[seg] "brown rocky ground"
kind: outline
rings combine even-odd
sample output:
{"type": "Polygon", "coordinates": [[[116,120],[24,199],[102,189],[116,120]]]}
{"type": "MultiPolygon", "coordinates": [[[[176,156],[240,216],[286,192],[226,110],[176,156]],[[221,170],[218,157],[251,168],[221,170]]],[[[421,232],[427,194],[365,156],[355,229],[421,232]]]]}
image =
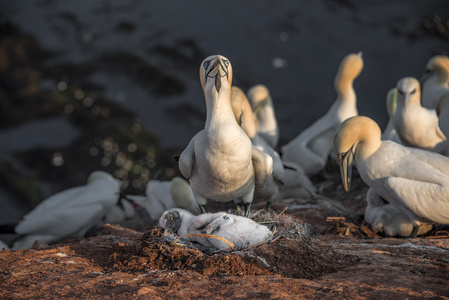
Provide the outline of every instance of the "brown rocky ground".
{"type": "Polygon", "coordinates": [[[157,227],[150,227],[144,232],[107,224],[99,236],[78,240],[70,240],[58,245],[51,246],[35,244],[35,250],[0,251],[0,299],[48,298],[143,299],[177,298],[181,299],[204,298],[296,298],[319,299],[323,298],[344,299],[352,298],[363,299],[449,299],[449,242],[446,227],[437,227],[426,236],[414,239],[384,238],[371,231],[369,227],[362,223],[359,215],[363,210],[363,197],[357,200],[355,194],[362,195],[367,190],[361,181],[355,180],[355,191],[344,195],[338,186],[330,185],[323,191],[340,201],[328,200],[313,204],[310,208],[303,204],[275,214],[278,233],[277,238],[270,242],[244,251],[221,253],[205,253],[165,239],[162,230],[157,227]],[[289,234],[293,224],[313,224],[311,236],[289,234]],[[353,216],[345,215],[351,211],[355,212],[353,216]]]}

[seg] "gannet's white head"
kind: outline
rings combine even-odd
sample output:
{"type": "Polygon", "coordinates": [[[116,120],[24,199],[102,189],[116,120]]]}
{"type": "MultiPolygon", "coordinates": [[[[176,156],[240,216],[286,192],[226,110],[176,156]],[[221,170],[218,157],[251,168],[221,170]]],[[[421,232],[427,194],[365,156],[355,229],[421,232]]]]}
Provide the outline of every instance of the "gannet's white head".
{"type": "Polygon", "coordinates": [[[441,85],[445,85],[449,84],[449,57],[444,55],[439,55],[431,58],[426,66],[426,72],[421,79],[421,83],[424,84],[425,81],[431,77],[435,78],[437,84],[441,85]]]}
{"type": "Polygon", "coordinates": [[[343,121],[337,129],[334,141],[334,145],[340,160],[340,168],[343,185],[346,191],[349,191],[350,187],[354,157],[363,159],[369,156],[379,148],[381,143],[381,131],[376,122],[369,118],[364,116],[356,116],[343,121]]]}
{"type": "Polygon", "coordinates": [[[205,94],[210,93],[215,94],[215,93],[219,94],[221,90],[225,89],[230,92],[231,87],[232,83],[232,74],[233,76],[232,67],[230,61],[226,57],[219,55],[214,55],[206,58],[201,64],[199,71],[200,75],[200,79],[203,90],[205,94]]]}
{"type": "Polygon", "coordinates": [[[388,116],[391,118],[394,116],[397,106],[397,88],[393,88],[388,91],[386,99],[386,104],[388,116]]]}
{"type": "Polygon", "coordinates": [[[231,104],[234,115],[237,122],[242,128],[250,138],[254,138],[256,134],[257,129],[256,125],[257,121],[254,117],[252,109],[246,96],[244,92],[239,88],[235,86],[232,86],[231,91],[231,104]]]}
{"type": "Polygon", "coordinates": [[[361,51],[360,53],[354,54],[350,54],[345,57],[340,64],[335,80],[334,84],[336,89],[338,93],[343,94],[348,87],[348,86],[352,86],[353,82],[358,76],[361,72],[364,64],[361,51]]]}
{"type": "Polygon", "coordinates": [[[403,107],[404,105],[404,110],[405,110],[409,102],[410,103],[420,104],[421,97],[421,93],[419,81],[416,79],[412,77],[405,77],[398,81],[397,86],[398,94],[397,101],[402,103],[403,107]]]}

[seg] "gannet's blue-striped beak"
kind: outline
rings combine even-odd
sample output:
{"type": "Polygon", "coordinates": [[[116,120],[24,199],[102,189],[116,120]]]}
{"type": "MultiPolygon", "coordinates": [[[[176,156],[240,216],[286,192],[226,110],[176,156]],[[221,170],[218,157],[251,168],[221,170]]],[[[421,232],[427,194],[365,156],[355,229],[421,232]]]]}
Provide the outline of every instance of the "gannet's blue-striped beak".
{"type": "Polygon", "coordinates": [[[353,145],[347,152],[341,153],[339,158],[340,160],[340,169],[343,186],[345,190],[345,191],[349,191],[351,183],[352,172],[353,164],[353,149],[353,145]]]}

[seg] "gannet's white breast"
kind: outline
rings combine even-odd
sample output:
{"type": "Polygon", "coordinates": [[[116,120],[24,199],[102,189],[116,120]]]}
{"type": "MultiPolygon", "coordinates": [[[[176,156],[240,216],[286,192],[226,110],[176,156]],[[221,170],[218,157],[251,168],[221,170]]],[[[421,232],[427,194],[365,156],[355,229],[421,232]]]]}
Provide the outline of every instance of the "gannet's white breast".
{"type": "Polygon", "coordinates": [[[219,128],[210,132],[202,131],[195,137],[194,146],[196,164],[193,170],[192,175],[189,179],[192,189],[199,192],[207,198],[217,201],[230,201],[245,194],[248,188],[254,185],[254,170],[252,164],[252,145],[250,140],[236,123],[229,126],[221,124],[219,128]]]}
{"type": "Polygon", "coordinates": [[[404,145],[424,149],[431,149],[438,143],[445,140],[444,136],[438,128],[438,118],[434,110],[429,110],[419,105],[411,105],[406,107],[405,111],[397,111],[394,117],[393,124],[404,145]]]}
{"type": "Polygon", "coordinates": [[[395,113],[393,117],[393,124],[404,145],[410,146],[423,149],[431,149],[438,143],[446,139],[438,126],[438,118],[434,109],[430,110],[421,106],[420,101],[420,86],[418,81],[412,77],[405,77],[397,83],[398,96],[397,101],[398,105],[395,113]]]}

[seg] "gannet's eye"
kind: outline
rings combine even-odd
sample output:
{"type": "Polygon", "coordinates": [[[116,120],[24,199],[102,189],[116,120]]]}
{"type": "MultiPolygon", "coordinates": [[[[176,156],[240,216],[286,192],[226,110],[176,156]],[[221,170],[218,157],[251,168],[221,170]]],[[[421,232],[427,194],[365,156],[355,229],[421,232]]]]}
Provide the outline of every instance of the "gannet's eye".
{"type": "Polygon", "coordinates": [[[226,67],[230,66],[229,65],[229,61],[228,60],[224,60],[223,62],[226,67]]]}
{"type": "Polygon", "coordinates": [[[203,64],[203,68],[206,69],[207,69],[210,63],[210,61],[204,61],[203,64]]]}
{"type": "Polygon", "coordinates": [[[404,95],[404,92],[402,90],[398,89],[398,93],[401,95],[404,95]]]}
{"type": "Polygon", "coordinates": [[[411,95],[415,94],[416,90],[416,89],[412,90],[410,93],[411,95]]]}

